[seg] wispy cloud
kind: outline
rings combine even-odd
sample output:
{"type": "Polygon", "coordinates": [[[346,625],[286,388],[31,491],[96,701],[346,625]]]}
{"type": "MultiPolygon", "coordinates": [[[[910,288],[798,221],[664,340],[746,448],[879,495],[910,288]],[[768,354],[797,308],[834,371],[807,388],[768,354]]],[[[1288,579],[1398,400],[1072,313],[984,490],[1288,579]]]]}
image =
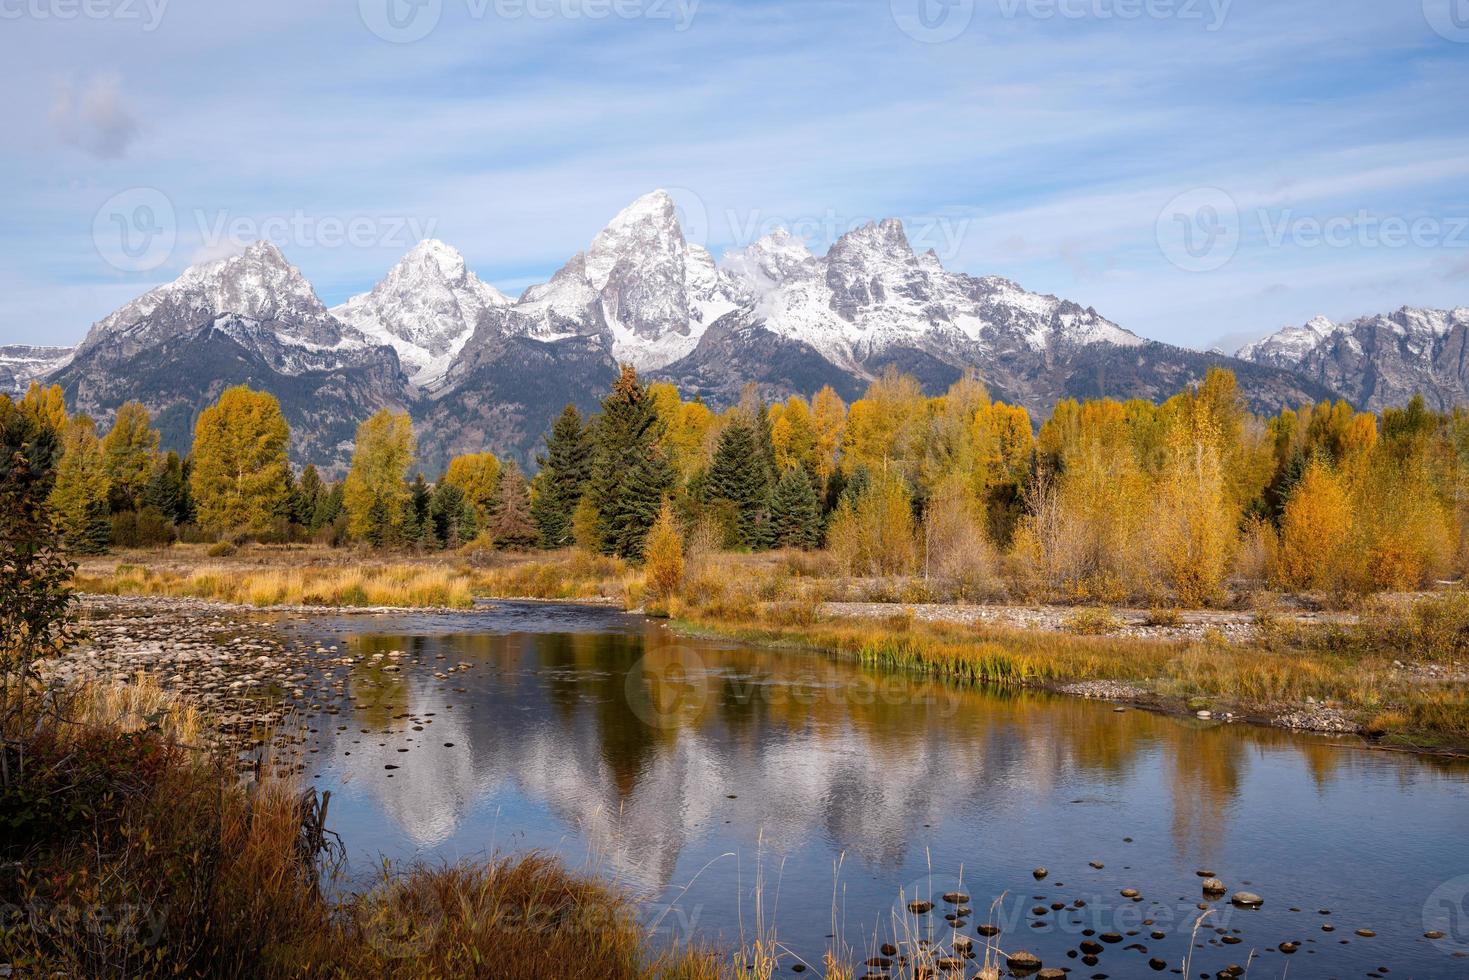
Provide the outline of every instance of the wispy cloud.
{"type": "Polygon", "coordinates": [[[113,159],[122,157],[139,132],[140,126],[132,110],[126,105],[121,92],[121,79],[115,75],[102,75],[77,84],[68,78],[55,82],[49,113],[50,122],[58,137],[65,143],[78,148],[100,159],[113,159]]]}
{"type": "Polygon", "coordinates": [[[1027,4],[977,0],[972,19],[949,41],[925,44],[898,26],[889,3],[701,0],[684,28],[652,16],[564,17],[577,3],[506,4],[444,0],[431,30],[411,44],[376,36],[353,1],[261,0],[246,6],[167,4],[154,31],[123,20],[8,21],[0,42],[0,82],[17,93],[62,76],[48,100],[0,102],[10,152],[0,158],[0,176],[15,198],[0,229],[0,265],[11,280],[0,300],[0,342],[78,337],[115,299],[174,276],[187,261],[232,247],[209,230],[300,214],[313,232],[280,243],[330,302],[369,286],[399,255],[395,235],[352,246],[323,244],[320,229],[331,222],[430,224],[487,279],[513,291],[550,274],[632,198],[660,185],[697,198],[713,250],[740,244],[740,229],[804,222],[820,250],[846,223],[870,217],[943,218],[964,230],[947,265],[1072,298],[1152,337],[1206,347],[1210,338],[1303,320],[1318,312],[1344,317],[1404,303],[1463,304],[1464,256],[1443,242],[1427,248],[1317,248],[1264,241],[1257,212],[1323,220],[1358,214],[1446,221],[1469,212],[1462,190],[1469,153],[1469,119],[1456,109],[1469,78],[1469,49],[1434,32],[1416,2],[1301,0],[1289,4],[1229,3],[1218,30],[1178,19],[1038,18],[1027,4]],[[1156,219],[1172,197],[1198,186],[1224,189],[1243,217],[1237,255],[1207,274],[1171,265],[1157,243],[1156,219]],[[159,264],[138,272],[111,266],[94,236],[99,209],[136,189],[157,206],[134,218],[173,221],[174,246],[159,264]],[[535,8],[555,16],[496,15],[535,8]]]}

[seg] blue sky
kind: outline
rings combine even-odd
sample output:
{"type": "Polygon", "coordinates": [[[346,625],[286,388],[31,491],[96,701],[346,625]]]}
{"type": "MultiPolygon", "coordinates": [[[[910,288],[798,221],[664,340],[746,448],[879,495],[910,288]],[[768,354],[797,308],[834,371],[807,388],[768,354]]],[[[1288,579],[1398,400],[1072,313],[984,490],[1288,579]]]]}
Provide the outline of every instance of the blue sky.
{"type": "Polygon", "coordinates": [[[368,287],[423,234],[455,244],[482,277],[512,294],[548,276],[632,198],[660,186],[675,193],[693,237],[719,254],[778,224],[796,229],[819,251],[853,224],[893,215],[953,270],[1009,276],[1028,288],[1073,299],[1146,336],[1195,347],[1236,342],[1321,313],[1339,319],[1402,306],[1469,306],[1469,0],[801,0],[255,0],[247,5],[181,0],[0,0],[0,125],[7,132],[0,176],[9,198],[0,232],[0,343],[75,343],[95,319],[197,260],[225,254],[252,237],[272,237],[332,304],[368,287]]]}

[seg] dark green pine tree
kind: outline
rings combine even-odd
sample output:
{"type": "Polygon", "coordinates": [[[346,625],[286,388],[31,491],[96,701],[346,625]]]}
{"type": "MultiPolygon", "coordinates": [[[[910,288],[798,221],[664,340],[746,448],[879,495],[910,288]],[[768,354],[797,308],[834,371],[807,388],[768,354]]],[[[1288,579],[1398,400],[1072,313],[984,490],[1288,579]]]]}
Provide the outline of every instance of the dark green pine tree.
{"type": "Polygon", "coordinates": [[[770,514],[770,535],[774,546],[810,549],[820,544],[822,519],[820,506],[814,485],[808,473],[802,467],[790,467],[784,472],[771,495],[770,514]]]}
{"type": "Polygon", "coordinates": [[[768,545],[768,508],[771,485],[770,472],[761,449],[758,427],[740,414],[721,432],[704,489],[706,501],[716,506],[725,506],[732,512],[734,521],[733,533],[736,545],[758,549],[768,545]]]}
{"type": "Polygon", "coordinates": [[[296,523],[313,531],[318,530],[319,526],[315,522],[321,496],[327,491],[314,465],[308,463],[296,485],[295,495],[292,505],[293,519],[296,523]]]}
{"type": "Polygon", "coordinates": [[[664,497],[672,490],[677,476],[661,444],[663,428],[650,397],[631,366],[624,367],[610,394],[602,403],[602,412],[594,427],[594,452],[588,491],[596,508],[603,548],[607,553],[640,561],[648,532],[657,519],[664,497]]]}
{"type": "Polygon", "coordinates": [[[568,404],[558,418],[546,440],[546,453],[537,457],[539,471],[535,480],[536,492],[531,511],[543,548],[559,548],[571,545],[573,538],[573,515],[587,488],[593,449],[589,430],[575,406],[568,404]]]}
{"type": "Polygon", "coordinates": [[[459,487],[441,481],[434,490],[430,510],[430,515],[435,539],[441,546],[454,549],[473,540],[478,534],[477,514],[459,487]]]}
{"type": "Polygon", "coordinates": [[[71,543],[71,549],[77,553],[94,555],[105,553],[111,542],[113,528],[111,511],[108,501],[102,500],[88,505],[85,517],[85,524],[80,537],[71,543]]]}
{"type": "Polygon", "coordinates": [[[334,524],[344,512],[344,485],[339,481],[331,486],[330,490],[323,494],[319,499],[316,513],[313,518],[313,526],[318,529],[334,524]]]}
{"type": "Polygon", "coordinates": [[[183,464],[176,452],[170,451],[156,464],[148,484],[144,487],[142,498],[143,506],[155,508],[174,524],[184,524],[189,520],[184,470],[183,464]]]}
{"type": "Polygon", "coordinates": [[[431,516],[431,508],[433,492],[420,471],[410,486],[410,496],[406,507],[405,522],[405,538],[412,544],[426,547],[434,545],[433,526],[431,516]]]}

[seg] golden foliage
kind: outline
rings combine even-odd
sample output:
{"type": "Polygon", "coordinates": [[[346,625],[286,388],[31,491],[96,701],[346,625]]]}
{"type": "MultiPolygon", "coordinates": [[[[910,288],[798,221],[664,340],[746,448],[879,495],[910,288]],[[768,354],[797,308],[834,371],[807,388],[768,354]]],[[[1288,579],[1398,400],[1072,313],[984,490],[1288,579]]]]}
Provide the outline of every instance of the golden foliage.
{"type": "Polygon", "coordinates": [[[271,395],[240,386],[226,390],[215,404],[203,410],[196,424],[193,451],[192,488],[200,527],[218,535],[265,533],[287,506],[288,446],[290,432],[277,400],[271,395]]]}
{"type": "Polygon", "coordinates": [[[490,517],[498,488],[502,464],[492,452],[460,455],[451,459],[441,482],[454,486],[463,492],[466,499],[474,509],[478,523],[483,526],[490,517]]]}
{"type": "Polygon", "coordinates": [[[407,413],[382,409],[358,426],[352,465],[344,485],[344,503],[348,516],[348,530],[353,536],[388,544],[403,524],[405,509],[410,496],[407,484],[408,470],[412,463],[415,447],[412,423],[407,413]]]}
{"type": "Polygon", "coordinates": [[[651,528],[645,549],[645,573],[647,594],[654,600],[665,602],[673,597],[682,586],[685,568],[683,538],[678,529],[671,506],[665,503],[657,520],[651,528]]]}
{"type": "Polygon", "coordinates": [[[1317,458],[1310,463],[1295,487],[1285,507],[1280,529],[1280,543],[1272,578],[1281,588],[1332,591],[1341,587],[1345,581],[1352,524],[1351,504],[1341,479],[1324,460],[1317,458]]]}

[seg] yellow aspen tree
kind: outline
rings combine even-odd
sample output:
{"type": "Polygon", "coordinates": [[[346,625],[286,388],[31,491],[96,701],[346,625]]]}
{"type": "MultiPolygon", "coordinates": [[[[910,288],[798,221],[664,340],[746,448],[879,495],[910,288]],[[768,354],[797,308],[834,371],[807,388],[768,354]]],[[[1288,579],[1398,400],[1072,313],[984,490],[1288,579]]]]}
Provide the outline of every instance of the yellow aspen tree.
{"type": "Polygon", "coordinates": [[[814,395],[811,403],[818,477],[821,481],[818,492],[824,492],[827,482],[838,466],[838,459],[844,435],[848,411],[846,404],[829,385],[823,387],[814,395]]]}
{"type": "Polygon", "coordinates": [[[1339,476],[1321,458],[1315,458],[1306,468],[1287,500],[1281,520],[1279,548],[1277,552],[1273,577],[1279,587],[1292,590],[1337,590],[1343,586],[1346,576],[1347,552],[1352,530],[1352,508],[1348,494],[1339,476]]]}
{"type": "Polygon", "coordinates": [[[344,506],[347,512],[349,533],[376,545],[398,543],[404,524],[406,507],[410,499],[408,475],[416,448],[411,421],[407,413],[382,409],[358,426],[351,468],[344,484],[344,506]]]}
{"type": "Polygon", "coordinates": [[[478,525],[482,527],[488,522],[493,510],[502,469],[502,463],[492,452],[460,455],[451,459],[441,482],[454,486],[462,492],[466,500],[474,510],[478,525]]]}
{"type": "Polygon", "coordinates": [[[109,484],[103,451],[93,420],[84,414],[67,421],[62,440],[62,454],[49,500],[68,549],[83,553],[97,553],[106,550],[110,534],[109,484]]]}
{"type": "Polygon", "coordinates": [[[20,408],[38,421],[48,426],[56,432],[63,433],[66,427],[67,415],[63,391],[59,384],[43,387],[33,379],[19,404],[20,408]]]}
{"type": "Polygon", "coordinates": [[[672,422],[667,428],[663,441],[672,463],[685,483],[708,464],[713,451],[709,434],[715,423],[714,415],[704,403],[696,402],[681,403],[672,422]]]}
{"type": "Polygon", "coordinates": [[[656,521],[650,530],[645,549],[645,571],[646,585],[649,596],[658,601],[665,602],[674,597],[682,586],[685,570],[684,547],[683,538],[678,529],[671,505],[665,502],[656,521]]]}
{"type": "Polygon", "coordinates": [[[272,528],[278,515],[285,513],[289,502],[287,489],[289,428],[274,396],[239,386],[226,390],[215,404],[202,411],[195,427],[191,484],[200,526],[213,534],[264,534],[272,528]]]}
{"type": "Polygon", "coordinates": [[[849,410],[843,445],[843,467],[849,472],[862,465],[872,471],[892,469],[909,478],[914,477],[924,454],[929,406],[916,379],[902,374],[890,367],[883,376],[871,383],[863,398],[854,403],[849,410]]]}
{"type": "Polygon", "coordinates": [[[102,442],[106,463],[107,473],[115,494],[121,495],[129,507],[138,507],[143,491],[152,475],[160,444],[160,436],[157,430],[153,429],[147,409],[140,402],[128,401],[119,408],[112,427],[102,442]]]}
{"type": "Polygon", "coordinates": [[[1193,607],[1209,604],[1220,596],[1237,538],[1238,513],[1230,497],[1218,442],[1218,425],[1207,410],[1174,425],[1168,438],[1167,457],[1153,494],[1154,507],[1149,524],[1153,537],[1154,561],[1164,583],[1181,605],[1193,607]]]}
{"type": "Polygon", "coordinates": [[[776,406],[778,413],[773,410],[771,435],[777,464],[781,469],[801,467],[813,472],[818,472],[820,466],[818,436],[811,410],[805,399],[799,396],[792,396],[783,404],[776,406]]]}

